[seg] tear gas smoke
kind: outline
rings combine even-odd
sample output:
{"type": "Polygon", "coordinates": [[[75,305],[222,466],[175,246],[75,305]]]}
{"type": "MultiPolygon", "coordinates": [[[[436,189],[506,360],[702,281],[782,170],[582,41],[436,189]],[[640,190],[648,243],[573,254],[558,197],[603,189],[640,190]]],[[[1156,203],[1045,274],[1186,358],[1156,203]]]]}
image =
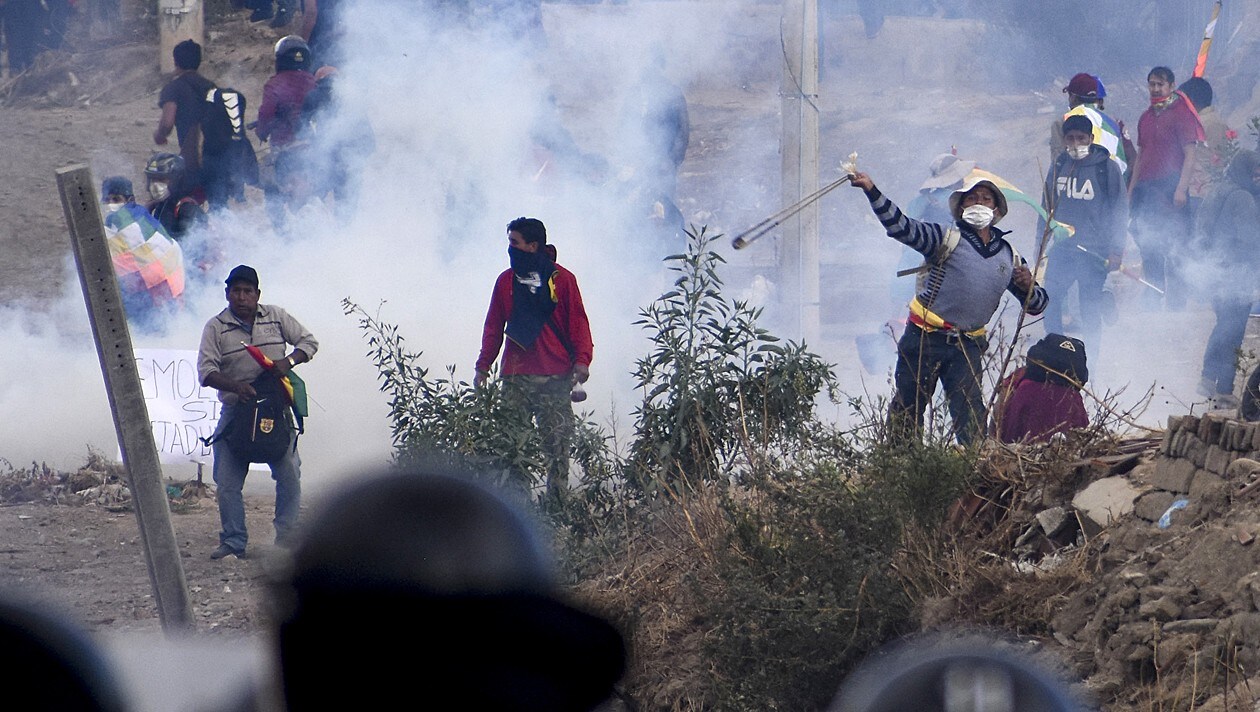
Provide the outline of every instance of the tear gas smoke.
{"type": "MultiPolygon", "coordinates": [[[[543,4],[544,30],[499,25],[483,13],[469,20],[427,14],[417,2],[347,3],[349,57],[338,76],[338,91],[354,111],[332,127],[334,135],[356,136],[369,122],[378,147],[365,166],[358,213],[345,224],[314,203],[296,214],[283,235],[272,229],[259,201],[216,217],[208,239],[222,251],[205,278],[191,279],[183,313],[160,336],[135,335],[137,345],[195,349],[203,322],[223,307],[222,278],[238,262],[259,268],[264,302],[282,305],[312,329],[322,346],[314,361],[300,368],[315,401],[302,446],[308,482],[389,459],[387,408],[354,320],[341,314],[340,300],[347,297],[398,326],[434,373],[454,363],[457,377],[470,380],[493,279],[506,265],[504,224],[520,215],[539,217],[582,287],[596,342],[588,405],[599,420],[624,420],[636,400],[628,373],[646,341],[632,325],[638,309],[668,284],[658,259],[682,246],[655,242],[645,224],[646,205],[629,197],[636,154],[654,141],[625,130],[624,109],[654,65],[687,93],[694,132],[678,185],[684,219],[729,235],[781,209],[778,186],[780,8],[771,2],[632,1],[624,5],[543,4]]],[[[929,2],[943,18],[892,5],[874,33],[855,12],[866,3],[825,3],[823,43],[821,184],[834,181],[842,158],[854,150],[882,190],[904,207],[915,194],[933,157],[952,148],[1037,197],[1048,160],[1048,127],[1067,107],[1061,88],[1076,71],[1091,71],[1106,81],[1109,112],[1134,130],[1145,103],[1144,79],[1148,67],[1165,63],[1187,76],[1203,24],[1169,19],[1157,3],[1143,4],[1131,32],[1101,14],[1093,24],[1068,11],[1041,24],[1016,22],[1026,2],[929,2]],[[1051,51],[1047,37],[1071,37],[1074,30],[1108,52],[1051,51]]],[[[113,453],[113,431],[75,277],[44,315],[11,309],[0,313],[7,344],[0,356],[0,405],[6,421],[0,455],[19,465],[38,457],[72,468],[89,445],[113,453]]],[[[842,188],[822,201],[823,343],[810,346],[840,365],[841,384],[853,392],[890,393],[883,376],[860,373],[854,339],[904,315],[904,304],[888,297],[900,246],[884,236],[859,193],[842,188]]],[[[1106,330],[1099,378],[1107,385],[1163,383],[1168,389],[1166,408],[1146,419],[1185,410],[1204,338],[1199,317],[1150,319],[1123,313],[1121,323],[1106,330]]],[[[728,256],[731,292],[773,302],[777,236],[728,256]]],[[[1003,224],[1023,255],[1036,254],[1035,219],[1018,209],[1003,224]]],[[[1257,44],[1248,30],[1213,52],[1221,66],[1242,66],[1257,44]]],[[[1244,80],[1222,77],[1217,96],[1232,96],[1244,80]]],[[[104,157],[95,165],[95,178],[119,171],[104,157]]],[[[1220,106],[1236,128],[1243,106],[1220,106]]],[[[1223,15],[1218,39],[1234,32],[1223,15]]]]}

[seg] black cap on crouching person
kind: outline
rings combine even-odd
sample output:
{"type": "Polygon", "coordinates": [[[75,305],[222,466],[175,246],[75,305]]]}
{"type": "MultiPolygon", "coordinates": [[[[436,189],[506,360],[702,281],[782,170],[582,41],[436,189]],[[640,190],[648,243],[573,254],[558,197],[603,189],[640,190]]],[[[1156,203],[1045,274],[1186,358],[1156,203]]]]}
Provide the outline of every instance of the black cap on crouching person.
{"type": "Polygon", "coordinates": [[[1034,381],[1067,386],[1080,389],[1089,378],[1085,344],[1079,339],[1055,333],[1049,333],[1028,349],[1025,378],[1034,381]]]}
{"type": "Polygon", "coordinates": [[[230,288],[235,282],[245,282],[251,284],[257,289],[259,286],[259,278],[255,269],[246,265],[238,265],[232,269],[224,283],[230,288]]]}
{"type": "Polygon", "coordinates": [[[453,706],[502,712],[587,711],[609,698],[624,669],[625,655],[621,634],[607,622],[566,602],[551,572],[550,561],[531,524],[499,495],[461,477],[412,470],[391,472],[355,481],[327,498],[322,509],[310,519],[293,554],[291,573],[278,589],[279,646],[283,694],[289,711],[346,707],[369,709],[394,707],[399,699],[413,699],[417,708],[453,706]]]}

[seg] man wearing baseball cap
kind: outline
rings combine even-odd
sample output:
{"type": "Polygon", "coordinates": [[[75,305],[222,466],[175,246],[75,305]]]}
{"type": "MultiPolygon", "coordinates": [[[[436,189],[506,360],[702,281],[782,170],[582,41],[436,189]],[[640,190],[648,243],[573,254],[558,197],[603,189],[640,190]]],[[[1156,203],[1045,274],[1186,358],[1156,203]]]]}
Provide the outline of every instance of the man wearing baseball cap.
{"type": "MultiPolygon", "coordinates": [[[[230,442],[219,437],[239,412],[258,395],[252,383],[265,370],[245,348],[246,343],[256,347],[273,362],[272,371],[281,377],[296,365],[311,360],[319,345],[311,332],[279,306],[260,304],[259,276],[255,269],[245,264],[234,267],[225,281],[228,306],[204,325],[198,357],[198,372],[202,385],[217,389],[223,405],[216,434],[211,438],[214,454],[213,471],[221,522],[220,544],[209,557],[216,560],[232,555],[244,559],[248,538],[242,492],[250,461],[233,453],[230,442]]],[[[294,432],[292,445],[281,458],[269,464],[276,487],[275,523],[277,544],[288,544],[295,530],[300,504],[300,461],[294,432]]]]}
{"type": "Polygon", "coordinates": [[[1085,73],[1077,73],[1062,90],[1068,96],[1069,110],[1051,126],[1051,165],[1062,155],[1065,147],[1063,139],[1062,122],[1071,116],[1080,115],[1089,119],[1093,126],[1094,142],[1106,149],[1124,175],[1128,169],[1128,152],[1125,146],[1122,125],[1104,113],[1105,87],[1098,77],[1085,73]]]}

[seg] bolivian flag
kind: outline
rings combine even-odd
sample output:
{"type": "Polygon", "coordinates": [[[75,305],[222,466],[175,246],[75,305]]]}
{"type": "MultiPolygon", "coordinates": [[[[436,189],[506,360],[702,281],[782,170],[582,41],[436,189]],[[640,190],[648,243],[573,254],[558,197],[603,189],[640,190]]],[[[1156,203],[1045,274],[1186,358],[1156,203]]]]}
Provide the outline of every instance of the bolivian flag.
{"type": "MultiPolygon", "coordinates": [[[[309,413],[308,406],[307,390],[304,381],[291,369],[287,374],[279,378],[294,413],[299,419],[307,417],[309,413]]],[[[257,346],[247,344],[242,340],[242,345],[255,360],[265,369],[269,370],[273,368],[275,362],[261,351],[257,346]]]]}

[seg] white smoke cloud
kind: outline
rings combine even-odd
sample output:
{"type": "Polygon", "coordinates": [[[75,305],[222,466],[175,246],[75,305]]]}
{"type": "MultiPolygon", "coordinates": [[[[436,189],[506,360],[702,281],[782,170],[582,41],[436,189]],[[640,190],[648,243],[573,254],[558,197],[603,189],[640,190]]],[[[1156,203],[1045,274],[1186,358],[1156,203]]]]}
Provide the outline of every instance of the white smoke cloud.
{"type": "MultiPolygon", "coordinates": [[[[668,281],[657,259],[670,251],[646,236],[643,205],[627,200],[620,180],[628,152],[620,115],[628,93],[661,51],[666,76],[685,90],[692,104],[693,143],[680,176],[679,200],[685,219],[731,235],[782,207],[778,185],[780,6],[773,3],[634,0],[624,5],[543,4],[545,37],[538,31],[441,22],[415,9],[423,3],[348,3],[349,58],[336,81],[356,116],[335,127],[353,137],[369,122],[378,147],[365,168],[359,211],[347,225],[317,205],[295,217],[287,236],[276,235],[258,201],[215,218],[214,234],[224,254],[203,281],[190,283],[184,314],[160,336],[134,335],[137,345],[195,349],[203,323],[223,306],[222,277],[238,262],[255,265],[261,276],[264,302],[282,305],[307,325],[322,342],[318,356],[301,370],[315,402],[302,445],[306,479],[313,484],[389,459],[388,418],[361,333],[339,304],[347,297],[396,324],[434,373],[456,363],[458,377],[470,379],[493,279],[506,265],[504,224],[519,215],[539,217],[582,287],[596,339],[589,405],[599,419],[625,423],[636,400],[628,373],[646,345],[634,316],[668,281]],[[558,117],[578,150],[572,163],[538,148],[533,129],[548,115],[558,117]]],[[[890,16],[875,37],[867,38],[849,3],[824,19],[822,183],[838,178],[837,164],[853,149],[884,191],[904,206],[913,197],[933,157],[951,147],[1036,195],[1049,157],[1045,144],[1051,119],[1067,107],[1059,89],[1075,71],[1096,71],[1108,83],[1108,110],[1133,128],[1143,106],[1144,65],[1082,67],[1070,57],[1049,61],[1029,48],[1034,38],[976,16],[954,20],[890,16]]],[[[0,333],[16,334],[0,352],[0,369],[11,376],[0,382],[0,412],[6,413],[0,455],[19,465],[36,457],[73,467],[88,445],[113,453],[113,430],[75,276],[46,316],[13,309],[0,310],[0,333]]],[[[823,299],[824,320],[833,326],[817,349],[841,366],[842,384],[854,392],[864,388],[853,338],[903,314],[886,294],[900,248],[883,235],[858,192],[845,187],[821,202],[824,279],[853,280],[823,299]]],[[[1112,384],[1159,382],[1171,390],[1165,412],[1183,412],[1197,378],[1195,361],[1204,339],[1202,319],[1169,317],[1152,321],[1122,312],[1122,324],[1106,330],[1112,384]]],[[[737,254],[722,244],[733,294],[774,294],[776,237],[737,254]]],[[[1034,218],[1014,215],[1005,222],[1025,256],[1036,253],[1034,218]]],[[[127,173],[128,161],[102,154],[92,162],[97,180],[109,173],[127,173]]],[[[874,395],[888,390],[878,377],[864,377],[874,395]]],[[[235,69],[226,83],[248,88],[235,69]]],[[[262,97],[250,95],[251,119],[262,97]]]]}
{"type": "MultiPolygon", "coordinates": [[[[471,379],[493,280],[507,266],[505,224],[521,214],[543,219],[562,262],[578,276],[592,324],[596,349],[587,403],[599,420],[628,419],[633,358],[645,350],[645,339],[632,325],[638,309],[661,291],[663,246],[646,243],[642,206],[629,204],[617,179],[618,115],[627,90],[654,56],[647,48],[666,46],[666,71],[684,87],[722,57],[722,43],[715,40],[693,49],[674,39],[719,29],[739,8],[706,13],[688,3],[670,3],[614,14],[561,5],[545,5],[547,35],[475,23],[439,23],[409,3],[356,3],[347,6],[349,56],[336,79],[342,101],[354,108],[332,130],[354,137],[368,119],[378,147],[365,167],[359,211],[342,225],[324,205],[310,205],[292,218],[285,234],[275,234],[259,201],[214,215],[205,239],[220,252],[215,265],[199,279],[192,268],[182,314],[159,335],[132,331],[136,346],[196,349],[204,322],[224,307],[222,279],[235,263],[253,264],[260,272],[262,301],[283,306],[311,329],[322,345],[313,362],[300,368],[314,402],[301,445],[306,480],[311,484],[378,465],[390,458],[388,412],[355,319],[342,314],[341,300],[347,297],[400,328],[412,349],[424,351],[424,365],[439,374],[455,363],[458,378],[471,379]],[[572,135],[575,156],[540,149],[537,135],[545,129],[562,129],[572,135]]],[[[6,426],[2,455],[18,465],[32,458],[50,458],[63,468],[78,465],[88,445],[112,455],[116,450],[113,428],[76,278],[71,271],[66,292],[47,318],[25,318],[23,311],[0,312],[0,327],[25,336],[0,356],[3,372],[30,374],[0,385],[0,403],[23,412],[6,426]],[[24,364],[50,362],[55,368],[28,368],[24,364]]],[[[142,176],[142,163],[103,155],[94,161],[96,181],[111,173],[142,176]]],[[[251,118],[262,97],[250,96],[251,118]]],[[[135,185],[143,200],[143,178],[135,185]]]]}

